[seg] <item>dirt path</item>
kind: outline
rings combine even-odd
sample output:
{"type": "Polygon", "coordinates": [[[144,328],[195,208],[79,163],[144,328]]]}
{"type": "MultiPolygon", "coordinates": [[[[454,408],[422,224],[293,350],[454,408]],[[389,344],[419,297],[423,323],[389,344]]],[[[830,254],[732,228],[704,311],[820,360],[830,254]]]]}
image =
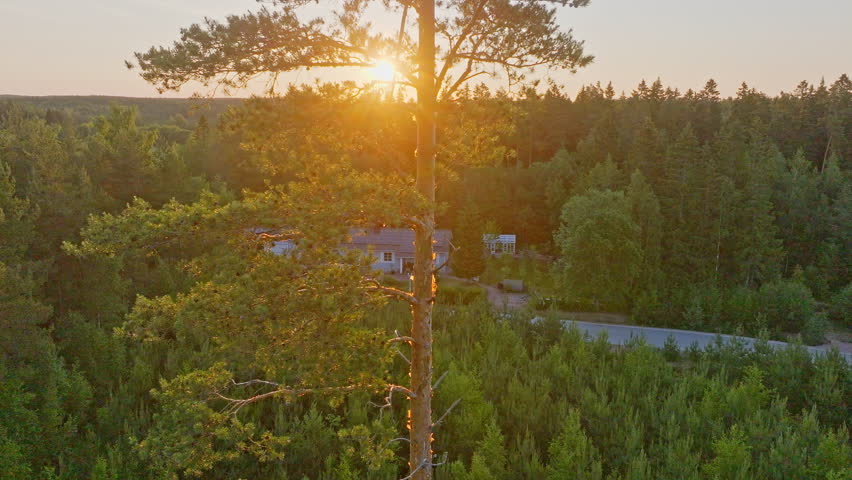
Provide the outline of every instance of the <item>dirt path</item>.
{"type": "Polygon", "coordinates": [[[477,283],[477,284],[485,289],[487,293],[489,301],[492,305],[499,309],[519,309],[524,307],[527,303],[529,299],[529,295],[524,293],[509,293],[487,284],[477,283]]]}
{"type": "Polygon", "coordinates": [[[496,309],[519,309],[525,306],[529,299],[529,295],[525,293],[508,293],[492,285],[487,284],[449,275],[442,275],[442,277],[454,280],[459,282],[478,285],[485,290],[489,301],[496,309]]]}

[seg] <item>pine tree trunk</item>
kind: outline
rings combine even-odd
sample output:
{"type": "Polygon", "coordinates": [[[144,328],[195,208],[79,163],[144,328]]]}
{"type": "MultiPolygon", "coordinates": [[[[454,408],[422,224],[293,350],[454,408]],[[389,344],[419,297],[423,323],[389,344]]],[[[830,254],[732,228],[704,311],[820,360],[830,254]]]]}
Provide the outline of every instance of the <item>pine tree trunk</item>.
{"type": "MultiPolygon", "coordinates": [[[[433,237],[435,225],[434,207],[427,212],[415,228],[414,292],[415,301],[411,336],[413,340],[410,375],[413,397],[410,401],[410,468],[413,480],[432,480],[432,415],[431,408],[432,386],[432,311],[435,289],[433,270],[433,237]]],[[[418,21],[419,32],[418,45],[417,127],[416,174],[416,187],[425,198],[433,202],[435,198],[436,91],[435,80],[435,9],[434,0],[421,0],[418,21]]]]}

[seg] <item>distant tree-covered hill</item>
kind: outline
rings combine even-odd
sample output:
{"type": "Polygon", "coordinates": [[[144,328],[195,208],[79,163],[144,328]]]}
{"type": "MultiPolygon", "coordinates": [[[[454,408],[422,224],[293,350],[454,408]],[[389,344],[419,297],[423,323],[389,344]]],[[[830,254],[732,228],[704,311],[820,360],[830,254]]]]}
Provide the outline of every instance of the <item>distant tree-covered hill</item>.
{"type": "Polygon", "coordinates": [[[241,104],[244,99],[238,98],[198,99],[121,97],[115,96],[32,96],[0,95],[0,102],[8,101],[37,107],[46,111],[54,110],[68,113],[77,121],[85,122],[95,117],[108,114],[111,105],[134,106],[138,109],[138,121],[143,124],[161,124],[172,123],[182,126],[193,125],[202,114],[211,120],[215,119],[230,106],[241,104]]]}

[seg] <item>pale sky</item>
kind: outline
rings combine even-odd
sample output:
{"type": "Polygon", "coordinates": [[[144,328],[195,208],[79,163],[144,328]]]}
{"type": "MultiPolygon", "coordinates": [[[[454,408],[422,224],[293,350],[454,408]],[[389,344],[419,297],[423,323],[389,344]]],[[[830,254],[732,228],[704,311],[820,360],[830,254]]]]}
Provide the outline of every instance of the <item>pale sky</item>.
{"type": "MultiPolygon", "coordinates": [[[[771,95],[792,90],[800,80],[833,82],[841,73],[852,74],[852,0],[594,0],[584,9],[565,9],[559,16],[566,28],[573,27],[576,37],[585,40],[587,52],[596,55],[595,63],[574,76],[561,75],[557,78],[573,94],[581,84],[612,81],[616,90],[629,92],[643,78],[651,81],[659,77],[669,87],[700,89],[708,78],[716,79],[724,96],[733,94],[742,81],[771,95]]],[[[37,95],[109,95],[158,97],[156,90],[138,77],[138,73],[124,69],[123,60],[132,58],[132,53],[176,40],[179,28],[201,20],[204,16],[221,19],[227,14],[256,10],[259,5],[252,0],[0,0],[0,94],[37,95]]],[[[309,80],[312,75],[301,74],[288,77],[294,80],[309,80]]],[[[168,96],[189,96],[191,88],[168,96]]]]}

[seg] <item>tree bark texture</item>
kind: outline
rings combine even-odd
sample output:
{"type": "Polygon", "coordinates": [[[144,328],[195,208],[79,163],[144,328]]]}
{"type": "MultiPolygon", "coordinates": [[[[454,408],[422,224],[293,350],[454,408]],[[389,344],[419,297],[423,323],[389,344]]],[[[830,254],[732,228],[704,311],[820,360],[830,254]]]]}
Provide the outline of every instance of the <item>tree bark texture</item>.
{"type": "MultiPolygon", "coordinates": [[[[411,378],[411,387],[414,397],[410,399],[409,421],[410,437],[410,475],[413,480],[432,480],[432,412],[431,408],[432,392],[432,312],[435,292],[433,250],[433,236],[435,228],[434,206],[433,205],[415,227],[414,298],[412,329],[411,336],[413,340],[410,374],[411,378]]],[[[434,202],[435,196],[436,108],[435,61],[435,9],[434,0],[421,0],[418,19],[418,64],[417,113],[416,188],[429,201],[434,202]]]]}

